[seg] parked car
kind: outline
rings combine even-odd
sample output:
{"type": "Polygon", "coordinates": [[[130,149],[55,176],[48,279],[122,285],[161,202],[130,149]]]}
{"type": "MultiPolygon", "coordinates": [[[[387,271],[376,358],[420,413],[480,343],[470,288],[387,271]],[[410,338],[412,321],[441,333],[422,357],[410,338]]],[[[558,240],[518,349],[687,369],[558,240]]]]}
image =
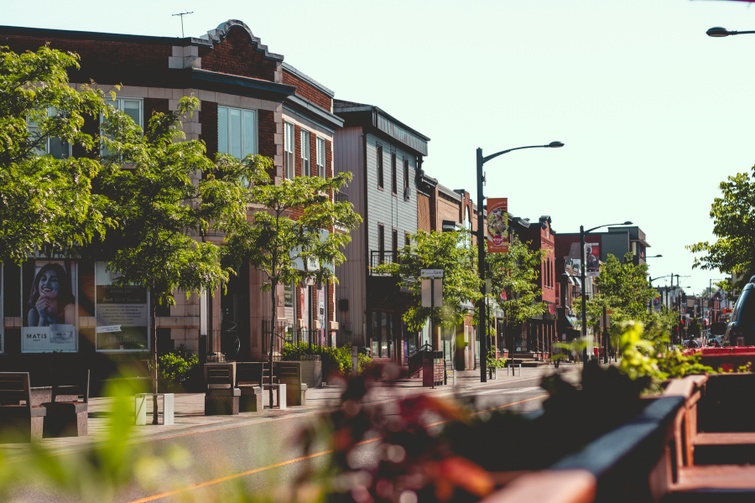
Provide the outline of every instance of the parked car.
{"type": "Polygon", "coordinates": [[[750,280],[750,281],[743,289],[735,304],[731,317],[724,336],[724,345],[739,346],[751,346],[755,345],[755,275],[750,280]]]}

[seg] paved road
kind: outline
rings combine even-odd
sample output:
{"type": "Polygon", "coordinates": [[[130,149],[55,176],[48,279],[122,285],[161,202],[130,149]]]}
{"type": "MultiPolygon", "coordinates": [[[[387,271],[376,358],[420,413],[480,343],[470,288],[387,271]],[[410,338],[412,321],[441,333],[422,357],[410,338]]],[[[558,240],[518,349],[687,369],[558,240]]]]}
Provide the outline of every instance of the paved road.
{"type": "MultiPolygon", "coordinates": [[[[146,491],[134,483],[125,490],[102,501],[145,502],[152,501],[222,501],[223,491],[233,491],[239,483],[248,491],[266,491],[272,486],[281,484],[282,477],[293,479],[301,469],[301,446],[292,441],[305,423],[314,420],[339,402],[342,387],[334,385],[308,389],[306,405],[284,409],[269,409],[256,413],[243,413],[236,416],[204,416],[204,394],[175,394],[175,424],[134,426],[131,443],[141,450],[159,455],[154,460],[187,459],[191,461],[181,466],[170,466],[171,481],[153,480],[154,486],[146,491]],[[212,500],[200,495],[202,490],[212,495],[212,500]],[[195,495],[187,498],[187,490],[195,495]]],[[[423,386],[421,379],[406,379],[389,386],[376,386],[370,393],[373,401],[393,401],[400,397],[421,393],[443,396],[475,394],[481,402],[493,406],[518,396],[532,396],[516,406],[523,410],[537,408],[544,394],[537,386],[543,374],[555,371],[551,365],[542,367],[517,369],[514,375],[499,371],[498,378],[480,382],[479,371],[456,372],[456,383],[432,388],[423,386]]],[[[89,435],[85,437],[46,439],[39,443],[56,456],[73,458],[105,437],[111,404],[108,398],[93,398],[90,402],[89,435]]],[[[52,494],[38,487],[16,494],[20,501],[69,501],[59,493],[52,494]]],[[[22,462],[28,454],[28,446],[21,444],[6,444],[3,451],[22,462]]],[[[142,483],[149,485],[150,475],[162,473],[167,467],[158,464],[145,471],[142,483]]],[[[577,366],[563,365],[561,371],[577,370],[577,366]]]]}

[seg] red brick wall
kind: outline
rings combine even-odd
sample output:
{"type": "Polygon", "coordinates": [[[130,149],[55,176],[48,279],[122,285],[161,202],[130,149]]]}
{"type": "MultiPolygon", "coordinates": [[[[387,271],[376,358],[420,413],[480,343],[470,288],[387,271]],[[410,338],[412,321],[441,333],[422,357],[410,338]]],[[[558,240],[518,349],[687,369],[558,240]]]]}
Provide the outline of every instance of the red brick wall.
{"type": "Polygon", "coordinates": [[[235,26],[230,28],[225,38],[211,49],[200,48],[200,55],[202,59],[202,68],[206,70],[261,79],[270,81],[274,81],[278,62],[265,57],[264,52],[260,50],[257,44],[253,42],[248,33],[243,27],[235,26]]]}
{"type": "Polygon", "coordinates": [[[330,111],[332,106],[332,100],[329,95],[319,90],[315,87],[299,78],[295,75],[284,70],[283,75],[283,84],[291,85],[296,87],[296,94],[302,98],[315,104],[326,110],[330,111]]]}

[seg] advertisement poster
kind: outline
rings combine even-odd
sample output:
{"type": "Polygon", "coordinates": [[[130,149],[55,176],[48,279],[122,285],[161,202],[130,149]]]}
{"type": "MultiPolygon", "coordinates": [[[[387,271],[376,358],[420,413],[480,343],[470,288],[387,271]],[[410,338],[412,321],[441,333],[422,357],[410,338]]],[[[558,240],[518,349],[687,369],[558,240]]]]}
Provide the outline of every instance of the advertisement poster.
{"type": "Polygon", "coordinates": [[[149,349],[149,311],[147,290],[141,287],[128,285],[122,286],[117,286],[112,283],[118,275],[107,270],[105,262],[97,262],[95,266],[96,312],[96,351],[145,351],[149,349]]]}
{"type": "Polygon", "coordinates": [[[597,276],[600,271],[600,244],[596,242],[597,243],[585,243],[586,276],[597,276]]]}
{"type": "Polygon", "coordinates": [[[76,263],[65,260],[36,260],[22,268],[22,291],[23,319],[21,347],[23,353],[52,352],[78,352],[78,336],[76,325],[77,304],[75,294],[77,290],[76,263]]]}
{"type": "Polygon", "coordinates": [[[508,203],[507,198],[489,198],[487,208],[487,228],[488,234],[487,249],[488,253],[503,253],[508,252],[509,247],[508,218],[508,203]]]}

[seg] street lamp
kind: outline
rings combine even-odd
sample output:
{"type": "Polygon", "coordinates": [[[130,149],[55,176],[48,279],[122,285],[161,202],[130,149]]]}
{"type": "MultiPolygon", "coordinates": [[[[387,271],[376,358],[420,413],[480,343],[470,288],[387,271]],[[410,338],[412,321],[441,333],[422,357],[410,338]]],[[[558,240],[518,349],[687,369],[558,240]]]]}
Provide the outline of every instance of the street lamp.
{"type": "Polygon", "coordinates": [[[484,157],[482,148],[476,149],[477,201],[477,210],[478,226],[477,233],[478,255],[478,270],[481,282],[481,298],[478,303],[478,331],[480,339],[480,358],[481,382],[487,382],[487,370],[486,366],[487,350],[487,317],[486,308],[485,254],[484,213],[483,209],[484,199],[483,191],[484,179],[483,166],[487,161],[504,154],[517,150],[533,148],[559,148],[565,145],[559,141],[554,141],[548,144],[517,147],[497,152],[484,157]]]}
{"type": "MultiPolygon", "coordinates": [[[[585,245],[585,236],[591,232],[604,227],[623,225],[632,225],[632,221],[626,221],[622,223],[604,224],[585,230],[583,225],[580,225],[580,279],[582,288],[581,305],[581,334],[586,343],[587,331],[586,300],[586,268],[585,245]]],[[[583,364],[587,362],[587,346],[586,344],[583,354],[583,364]]]]}
{"type": "Polygon", "coordinates": [[[755,31],[732,31],[722,27],[712,27],[706,31],[706,34],[711,37],[717,38],[721,38],[726,37],[731,35],[746,34],[751,34],[755,33],[755,31]]]}

